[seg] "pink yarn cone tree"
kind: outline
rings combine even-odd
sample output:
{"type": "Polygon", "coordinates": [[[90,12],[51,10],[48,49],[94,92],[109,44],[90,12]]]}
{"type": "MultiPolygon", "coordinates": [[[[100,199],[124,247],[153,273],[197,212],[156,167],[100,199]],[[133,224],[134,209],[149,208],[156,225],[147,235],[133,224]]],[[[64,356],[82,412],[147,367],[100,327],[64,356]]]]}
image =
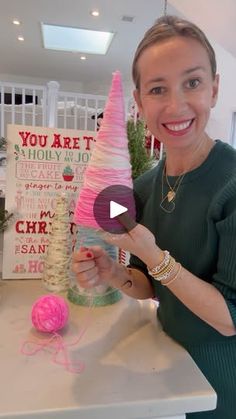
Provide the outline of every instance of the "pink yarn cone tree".
{"type": "MultiPolygon", "coordinates": [[[[95,230],[102,229],[101,225],[105,225],[108,218],[107,212],[102,209],[107,206],[102,202],[101,209],[99,213],[99,225],[94,215],[94,206],[96,199],[106,188],[119,185],[130,188],[132,193],[133,184],[132,181],[132,174],[128,144],[125,115],[125,109],[121,76],[120,72],[116,71],[113,75],[112,82],[108,98],[103,115],[103,119],[99,130],[97,134],[96,143],[93,149],[92,156],[84,174],[84,182],[76,206],[74,220],[78,227],[76,247],[98,245],[103,247],[113,259],[117,260],[117,248],[104,242],[95,230]]],[[[93,304],[98,305],[103,305],[112,304],[121,298],[121,294],[118,290],[110,288],[105,284],[95,288],[93,296],[93,304]]],[[[81,288],[76,284],[68,291],[68,298],[75,303],[82,305],[89,305],[91,300],[91,296],[88,291],[81,288]]],[[[132,208],[135,208],[133,200],[133,194],[131,193],[132,208]]],[[[120,224],[116,219],[115,223],[120,224]]]]}
{"type": "Polygon", "coordinates": [[[132,175],[128,145],[125,115],[125,109],[121,75],[117,70],[113,75],[112,82],[107,102],[105,107],[104,114],[100,129],[97,134],[96,143],[91,158],[84,175],[84,184],[80,192],[75,212],[75,223],[85,227],[96,228],[101,228],[94,217],[93,210],[94,203],[99,193],[109,186],[120,185],[133,188],[132,175]]]}

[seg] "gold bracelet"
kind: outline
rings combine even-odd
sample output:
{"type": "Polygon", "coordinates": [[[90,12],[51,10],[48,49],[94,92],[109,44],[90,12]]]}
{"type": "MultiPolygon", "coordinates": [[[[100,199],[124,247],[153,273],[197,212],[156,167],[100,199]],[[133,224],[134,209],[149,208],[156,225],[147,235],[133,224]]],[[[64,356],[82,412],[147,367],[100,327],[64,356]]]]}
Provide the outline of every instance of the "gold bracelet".
{"type": "Polygon", "coordinates": [[[160,281],[167,279],[171,274],[174,269],[176,262],[174,258],[172,257],[170,257],[170,260],[168,265],[159,272],[154,274],[155,273],[148,272],[155,280],[160,281]]]}
{"type": "Polygon", "coordinates": [[[179,262],[179,268],[175,276],[166,283],[162,283],[163,286],[168,286],[178,278],[182,269],[182,266],[179,262]]]}
{"type": "Polygon", "coordinates": [[[164,274],[170,272],[168,271],[172,270],[175,264],[175,260],[171,255],[170,258],[168,265],[161,270],[156,274],[153,276],[157,275],[155,276],[160,276],[164,274]]]}
{"type": "Polygon", "coordinates": [[[163,270],[168,264],[169,266],[171,255],[170,257],[170,253],[166,250],[164,250],[163,253],[164,253],[164,257],[159,265],[158,265],[153,268],[149,268],[149,273],[152,277],[153,274],[156,274],[163,270]]]}

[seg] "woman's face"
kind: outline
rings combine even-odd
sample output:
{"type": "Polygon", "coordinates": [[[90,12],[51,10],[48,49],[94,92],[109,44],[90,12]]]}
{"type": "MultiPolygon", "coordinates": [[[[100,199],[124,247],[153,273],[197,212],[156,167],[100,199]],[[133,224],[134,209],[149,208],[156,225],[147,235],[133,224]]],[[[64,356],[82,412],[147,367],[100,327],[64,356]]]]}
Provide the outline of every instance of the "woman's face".
{"type": "Polygon", "coordinates": [[[218,76],[213,80],[209,58],[205,49],[199,42],[191,38],[177,37],[173,37],[169,39],[149,47],[142,53],[138,61],[138,67],[140,78],[140,88],[133,93],[138,105],[140,112],[144,118],[147,125],[152,134],[165,144],[167,148],[181,148],[190,147],[198,142],[203,138],[206,125],[210,114],[210,110],[215,104],[217,99],[218,85],[218,76]]]}

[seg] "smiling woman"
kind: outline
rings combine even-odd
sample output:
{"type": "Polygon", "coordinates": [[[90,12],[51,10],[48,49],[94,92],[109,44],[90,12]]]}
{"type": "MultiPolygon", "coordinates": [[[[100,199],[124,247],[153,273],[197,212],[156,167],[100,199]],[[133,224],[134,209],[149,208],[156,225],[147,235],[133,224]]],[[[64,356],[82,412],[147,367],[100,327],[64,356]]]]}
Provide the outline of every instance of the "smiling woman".
{"type": "Polygon", "coordinates": [[[210,150],[212,143],[204,132],[210,113],[210,109],[215,105],[218,91],[218,76],[213,76],[209,58],[207,52],[197,40],[178,35],[174,37],[168,38],[150,46],[143,51],[139,58],[137,66],[138,72],[138,87],[135,91],[135,97],[141,112],[150,130],[156,138],[161,138],[168,152],[167,169],[170,175],[179,175],[195,167],[201,163],[210,150]],[[175,71],[174,73],[171,63],[175,61],[175,71]],[[192,155],[196,157],[193,162],[192,155]],[[178,158],[179,164],[175,165],[178,158]],[[185,158],[181,158],[184,152],[185,158]],[[171,163],[174,159],[175,164],[171,163]]]}
{"type": "Polygon", "coordinates": [[[236,374],[236,259],[236,151],[227,144],[212,138],[205,131],[212,107],[217,103],[219,77],[216,73],[216,65],[214,51],[202,31],[192,23],[174,16],[165,16],[157,21],[147,32],[138,47],[133,61],[133,77],[136,88],[134,94],[139,109],[151,133],[163,142],[165,149],[165,157],[157,166],[140,177],[135,181],[134,188],[139,198],[137,203],[138,223],[130,232],[114,237],[108,234],[106,240],[131,253],[129,268],[119,266],[98,248],[90,248],[89,264],[86,256],[82,251],[74,255],[74,268],[79,284],[85,288],[91,287],[91,283],[98,285],[104,281],[135,298],[157,297],[159,302],[157,314],[165,332],[188,350],[217,393],[218,401],[216,411],[188,414],[187,418],[216,419],[234,419],[236,408],[235,390],[236,374]]]}

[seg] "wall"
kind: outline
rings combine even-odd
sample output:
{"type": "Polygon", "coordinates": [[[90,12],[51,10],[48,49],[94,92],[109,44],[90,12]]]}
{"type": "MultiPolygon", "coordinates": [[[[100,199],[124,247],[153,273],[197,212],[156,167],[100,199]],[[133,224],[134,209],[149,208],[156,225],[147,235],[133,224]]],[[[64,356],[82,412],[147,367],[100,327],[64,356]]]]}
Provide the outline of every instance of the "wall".
{"type": "Polygon", "coordinates": [[[231,142],[231,133],[232,115],[233,111],[236,111],[236,84],[235,80],[236,68],[236,59],[233,55],[228,52],[217,43],[211,42],[215,50],[216,54],[218,70],[217,71],[220,75],[220,87],[218,101],[216,107],[212,111],[211,117],[209,121],[208,128],[208,134],[214,138],[219,138],[229,143],[231,142]]]}
{"type": "MultiPolygon", "coordinates": [[[[91,83],[84,84],[83,87],[84,93],[89,93],[93,94],[94,93],[100,95],[107,95],[109,91],[110,85],[104,84],[102,84],[96,81],[91,81],[91,83]]],[[[125,97],[130,97],[132,96],[133,88],[133,83],[130,81],[123,80],[123,88],[125,95],[125,97]]]]}
{"type": "Polygon", "coordinates": [[[220,138],[230,144],[231,136],[232,114],[236,109],[236,85],[235,81],[236,67],[235,40],[235,16],[236,11],[235,0],[200,0],[196,1],[190,0],[169,0],[168,3],[176,8],[178,15],[187,19],[198,25],[205,33],[211,42],[215,50],[218,64],[218,71],[220,74],[220,88],[219,97],[217,105],[213,111],[208,126],[208,132],[214,138],[220,138]]]}
{"type": "MultiPolygon", "coordinates": [[[[51,80],[49,79],[41,78],[27,77],[14,75],[2,74],[0,72],[0,80],[2,81],[9,82],[13,82],[29,84],[43,85],[46,86],[46,84],[51,80]]],[[[82,83],[78,82],[73,82],[62,80],[58,80],[62,90],[70,92],[82,92],[83,88],[83,87],[82,83]]]]}

